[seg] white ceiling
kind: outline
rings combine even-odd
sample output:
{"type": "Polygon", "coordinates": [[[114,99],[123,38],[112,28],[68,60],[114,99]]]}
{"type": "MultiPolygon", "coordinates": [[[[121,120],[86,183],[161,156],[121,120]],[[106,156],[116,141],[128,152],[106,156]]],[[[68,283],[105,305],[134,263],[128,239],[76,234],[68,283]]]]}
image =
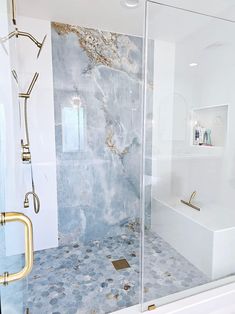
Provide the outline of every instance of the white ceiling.
{"type": "MultiPolygon", "coordinates": [[[[144,8],[144,0],[140,0],[141,3],[139,7],[132,9],[125,8],[120,4],[120,0],[35,0],[18,0],[18,6],[17,10],[19,15],[49,20],[106,30],[122,33],[130,34],[139,36],[143,34],[144,8]]],[[[221,17],[235,20],[235,0],[159,0],[158,2],[204,13],[221,17]]],[[[172,19],[169,19],[169,24],[173,25],[177,28],[177,23],[172,23],[172,19]]],[[[185,25],[179,25],[179,31],[185,27],[185,25]]],[[[151,10],[154,10],[155,5],[151,5],[151,10]]],[[[151,14],[153,19],[154,14],[151,14]]],[[[192,27],[195,28],[196,24],[192,27]]]]}

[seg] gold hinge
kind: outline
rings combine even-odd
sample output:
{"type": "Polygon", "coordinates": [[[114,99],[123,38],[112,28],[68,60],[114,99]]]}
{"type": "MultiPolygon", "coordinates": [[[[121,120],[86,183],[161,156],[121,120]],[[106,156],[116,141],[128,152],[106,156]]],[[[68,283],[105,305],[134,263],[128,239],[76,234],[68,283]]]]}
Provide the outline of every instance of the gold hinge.
{"type": "Polygon", "coordinates": [[[150,305],[148,307],[148,311],[151,311],[156,309],[157,308],[155,304],[150,305]]]}

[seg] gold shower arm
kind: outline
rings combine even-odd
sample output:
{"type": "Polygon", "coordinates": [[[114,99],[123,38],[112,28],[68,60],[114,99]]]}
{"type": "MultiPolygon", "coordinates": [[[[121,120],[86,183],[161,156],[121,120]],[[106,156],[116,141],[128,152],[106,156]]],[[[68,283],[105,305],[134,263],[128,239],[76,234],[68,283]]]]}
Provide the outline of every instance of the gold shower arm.
{"type": "Polygon", "coordinates": [[[46,39],[47,35],[45,35],[42,41],[43,42],[40,42],[31,34],[27,32],[17,30],[19,29],[17,28],[15,28],[15,31],[13,31],[6,36],[1,38],[0,37],[0,42],[3,44],[8,40],[15,36],[17,39],[20,36],[29,38],[39,49],[37,56],[37,58],[38,58],[41,52],[41,50],[43,46],[46,39]]]}
{"type": "Polygon", "coordinates": [[[0,223],[1,225],[5,225],[6,223],[15,222],[19,222],[23,224],[25,228],[25,264],[24,268],[20,271],[19,272],[10,274],[7,272],[0,276],[0,284],[6,285],[11,282],[23,279],[24,278],[31,272],[33,265],[33,229],[31,220],[25,215],[21,213],[15,212],[9,212],[7,213],[0,213],[0,223]]]}
{"type": "Polygon", "coordinates": [[[41,52],[41,50],[45,42],[47,35],[45,35],[42,41],[43,42],[40,42],[37,40],[36,39],[33,35],[27,32],[20,31],[16,28],[15,32],[15,36],[18,38],[19,36],[28,37],[31,41],[35,42],[34,43],[39,49],[37,56],[37,58],[38,58],[41,52]]]}
{"type": "Polygon", "coordinates": [[[33,41],[38,48],[41,48],[42,44],[43,43],[39,43],[41,42],[37,41],[35,37],[29,33],[28,32],[20,31],[16,28],[15,31],[15,35],[18,39],[19,36],[26,37],[27,37],[33,41]]]}

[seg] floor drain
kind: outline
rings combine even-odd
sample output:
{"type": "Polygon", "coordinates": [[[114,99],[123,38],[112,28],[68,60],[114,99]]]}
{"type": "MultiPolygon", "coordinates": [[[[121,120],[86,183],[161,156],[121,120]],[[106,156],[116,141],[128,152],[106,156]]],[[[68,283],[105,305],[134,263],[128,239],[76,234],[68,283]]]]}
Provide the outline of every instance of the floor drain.
{"type": "Polygon", "coordinates": [[[118,270],[124,269],[126,268],[130,268],[130,266],[127,260],[125,259],[119,259],[121,260],[112,261],[112,263],[115,269],[118,270]]]}

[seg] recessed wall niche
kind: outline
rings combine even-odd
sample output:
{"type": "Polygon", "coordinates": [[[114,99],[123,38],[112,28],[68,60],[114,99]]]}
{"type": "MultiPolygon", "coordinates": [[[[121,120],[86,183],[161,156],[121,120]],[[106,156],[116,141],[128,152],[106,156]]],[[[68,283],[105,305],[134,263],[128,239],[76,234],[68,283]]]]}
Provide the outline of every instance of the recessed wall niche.
{"type": "Polygon", "coordinates": [[[221,104],[223,105],[218,105],[207,107],[196,108],[192,109],[191,116],[191,145],[195,146],[204,147],[224,147],[226,143],[227,132],[227,128],[228,104],[221,104]]]}

